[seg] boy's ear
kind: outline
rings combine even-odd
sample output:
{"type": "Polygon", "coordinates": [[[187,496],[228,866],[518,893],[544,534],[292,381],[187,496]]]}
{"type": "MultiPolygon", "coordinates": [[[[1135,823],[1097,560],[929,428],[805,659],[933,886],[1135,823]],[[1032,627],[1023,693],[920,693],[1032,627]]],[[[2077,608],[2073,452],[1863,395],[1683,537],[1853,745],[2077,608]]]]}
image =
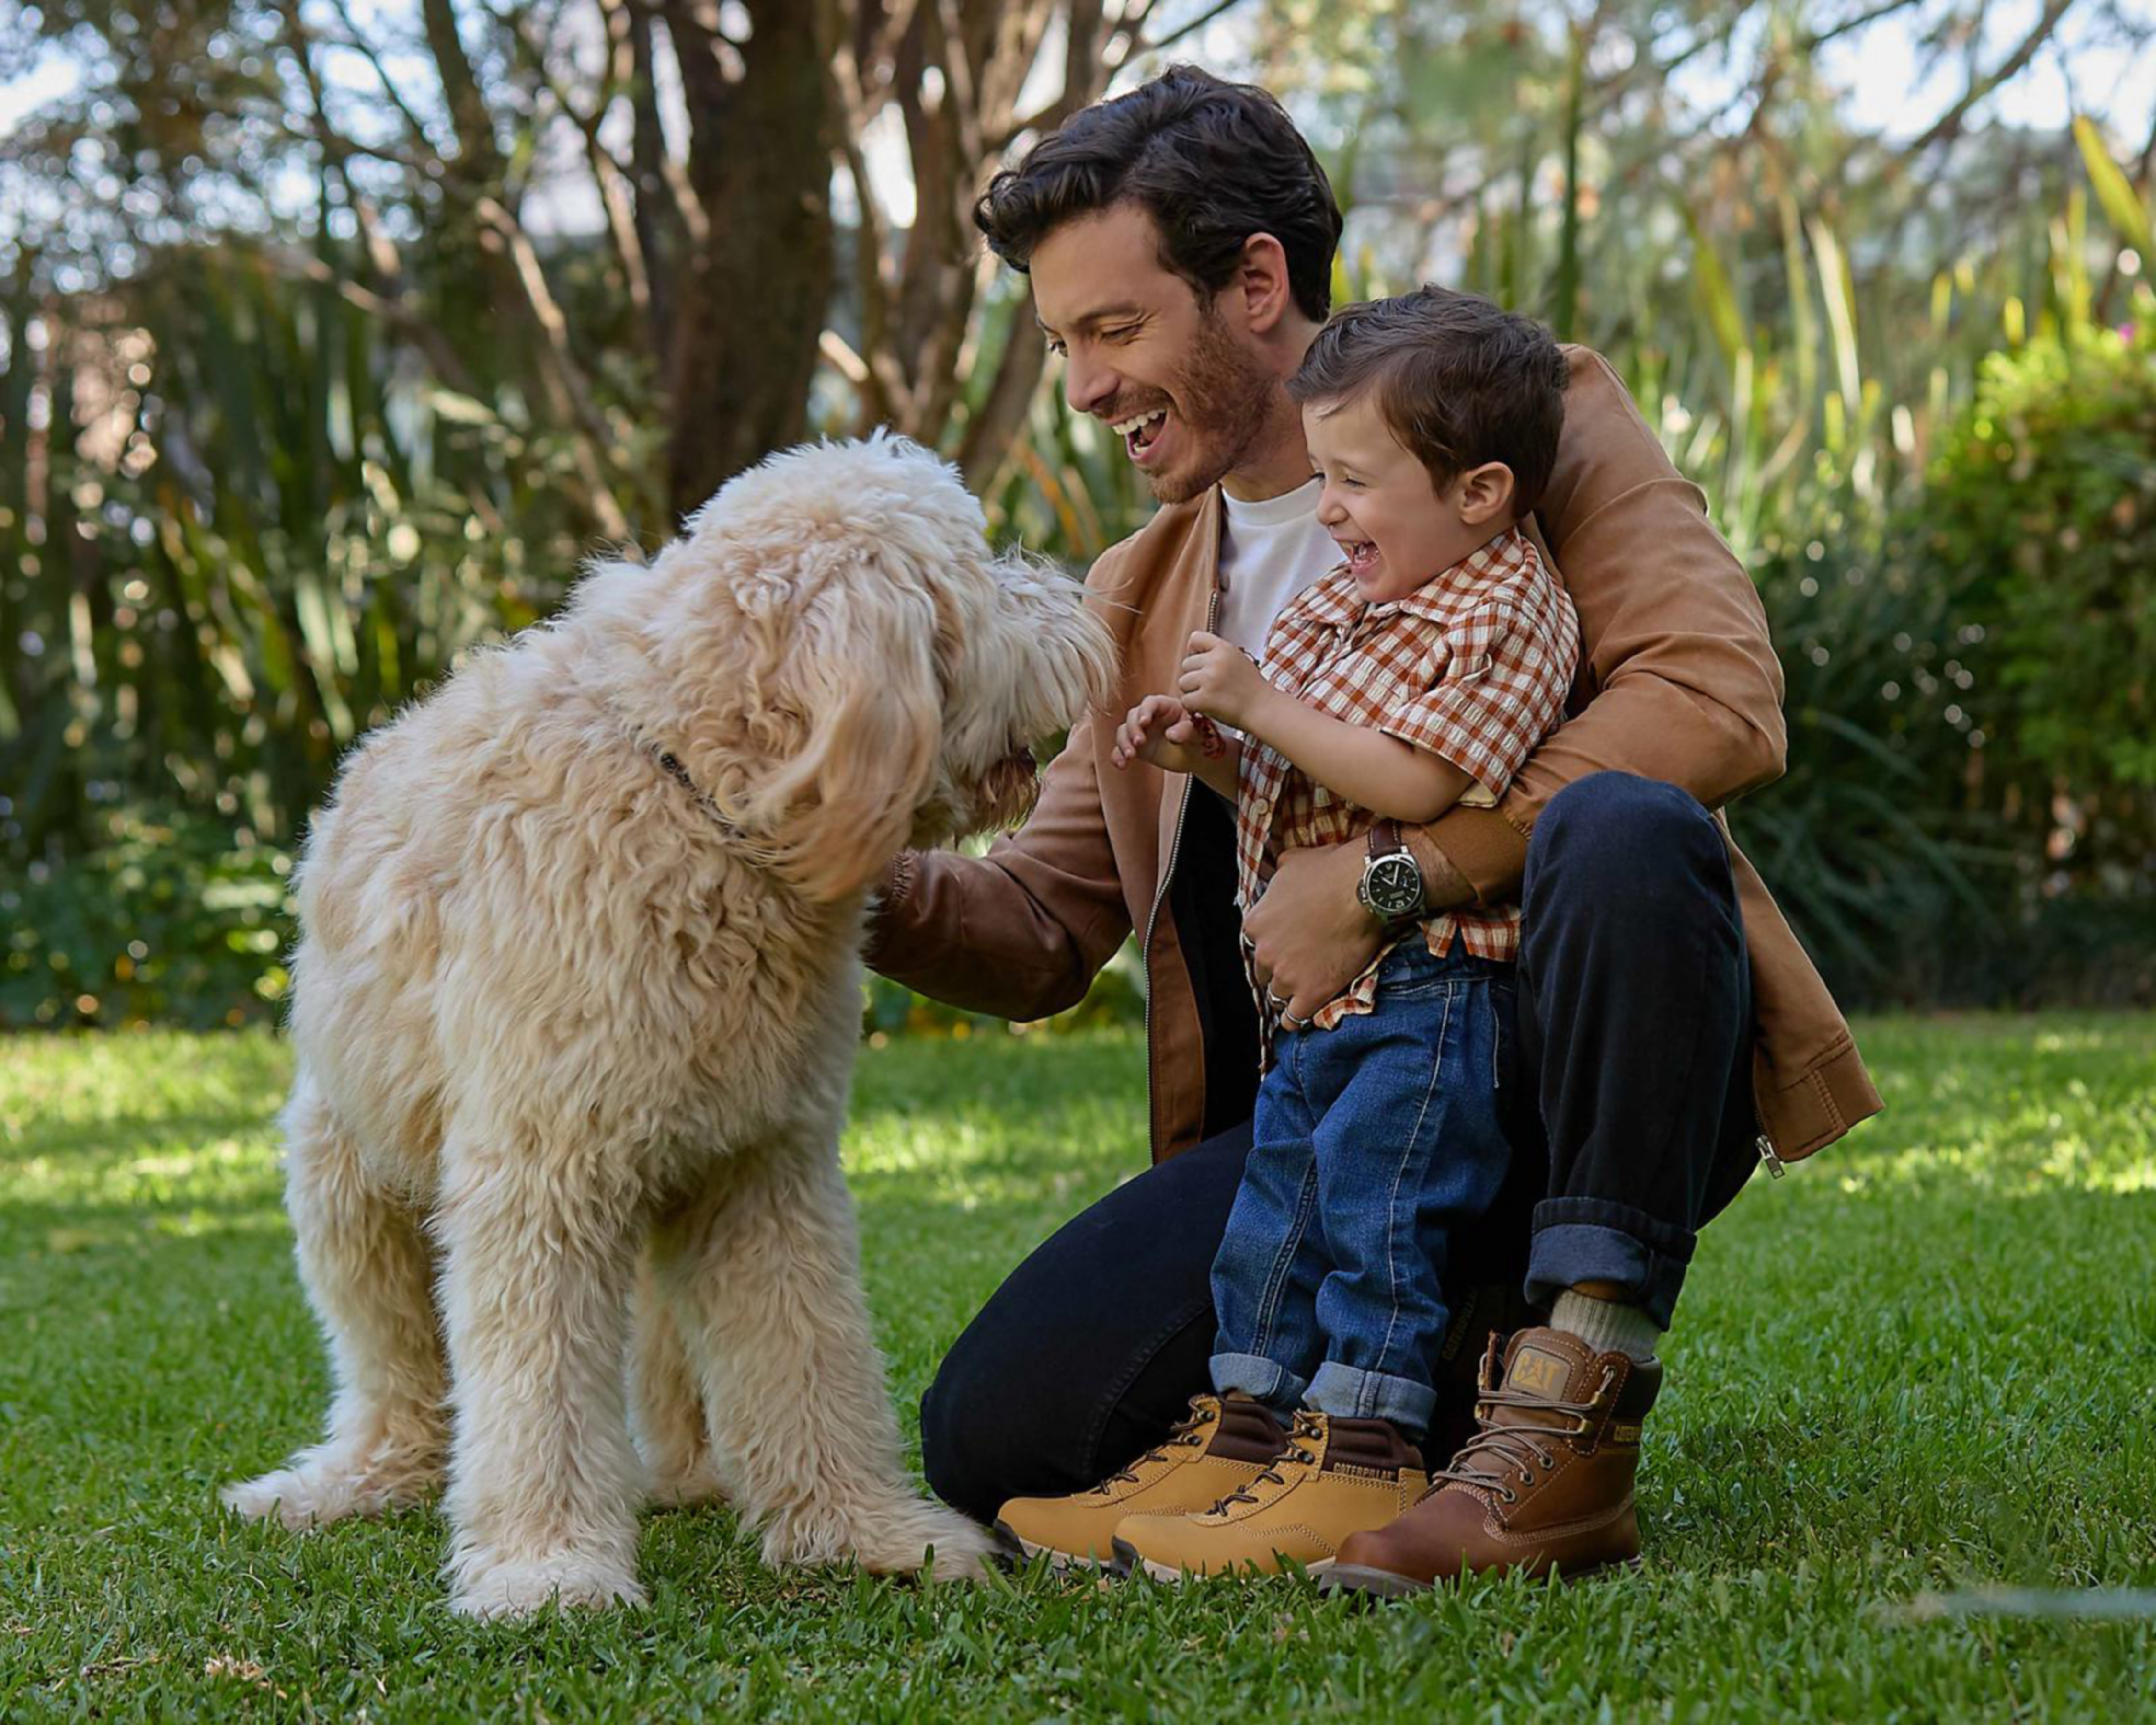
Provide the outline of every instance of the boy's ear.
{"type": "Polygon", "coordinates": [[[1479,527],[1509,521],[1516,488],[1515,479],[1511,469],[1502,462],[1490,462],[1464,470],[1456,482],[1460,518],[1465,525],[1479,527]]]}

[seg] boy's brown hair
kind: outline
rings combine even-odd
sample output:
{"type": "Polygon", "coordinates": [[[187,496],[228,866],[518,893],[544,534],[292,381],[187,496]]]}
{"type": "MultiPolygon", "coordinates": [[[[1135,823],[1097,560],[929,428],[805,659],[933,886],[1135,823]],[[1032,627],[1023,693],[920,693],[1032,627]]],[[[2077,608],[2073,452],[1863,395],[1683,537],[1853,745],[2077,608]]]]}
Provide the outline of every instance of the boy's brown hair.
{"type": "Polygon", "coordinates": [[[1342,308],[1322,327],[1287,387],[1297,403],[1337,402],[1374,389],[1379,414],[1399,442],[1419,459],[1440,489],[1468,468],[1496,460],[1513,474],[1515,518],[1523,518],[1537,505],[1553,471],[1569,367],[1553,337],[1543,326],[1477,295],[1427,285],[1407,294],[1342,308]]]}

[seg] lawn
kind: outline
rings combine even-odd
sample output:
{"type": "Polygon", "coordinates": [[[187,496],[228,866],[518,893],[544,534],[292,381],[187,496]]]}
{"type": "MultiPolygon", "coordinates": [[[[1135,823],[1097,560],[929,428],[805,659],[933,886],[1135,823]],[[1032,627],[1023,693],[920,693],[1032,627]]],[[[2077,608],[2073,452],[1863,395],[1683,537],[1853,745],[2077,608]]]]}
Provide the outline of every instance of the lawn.
{"type": "MultiPolygon", "coordinates": [[[[325,1364],[292,1266],[270,1121],[288,1070],[284,1049],[264,1036],[0,1041],[0,1718],[145,1717],[1043,1719],[1047,1718],[2156,1718],[2156,1621],[2117,1593],[2156,1584],[2156,1019],[2076,1018],[1872,1023],[1864,1029],[1890,1112],[1779,1183],[1760,1179],[1707,1235],[1666,1358],[1672,1377],[1647,1436],[1645,1573],[1564,1589],[1493,1582],[1370,1613],[1346,1609],[1296,1579],[1175,1589],[1028,1577],[971,1589],[765,1573],[723,1510],[649,1517],[642,1552],[649,1609],[480,1627],[451,1617],[435,1573],[444,1530],[431,1509],[305,1537],[234,1524],[215,1508],[213,1486],[270,1464],[314,1433],[325,1408],[325,1364]],[[2114,1620],[1912,1610],[1912,1601],[1998,1587],[2106,1590],[2114,1620]]],[[[1002,1273],[1060,1219],[1141,1166],[1142,1075],[1136,1039],[1113,1033],[896,1044],[864,1053],[847,1154],[864,1214],[867,1275],[902,1407],[910,1411],[939,1353],[1002,1273]]]]}

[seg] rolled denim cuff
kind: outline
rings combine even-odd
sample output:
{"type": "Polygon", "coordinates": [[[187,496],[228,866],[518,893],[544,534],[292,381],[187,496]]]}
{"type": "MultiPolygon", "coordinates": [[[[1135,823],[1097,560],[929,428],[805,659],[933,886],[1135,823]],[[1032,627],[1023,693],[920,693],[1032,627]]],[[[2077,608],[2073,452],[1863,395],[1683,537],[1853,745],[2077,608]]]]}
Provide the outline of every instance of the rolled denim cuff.
{"type": "Polygon", "coordinates": [[[1546,1200],[1537,1206],[1524,1294],[1530,1304],[1547,1309],[1559,1292],[1592,1281],[1611,1284],[1621,1290],[1625,1302],[1640,1307],[1661,1328],[1668,1328],[1697,1240],[1697,1234],[1624,1205],[1598,1199],[1569,1198],[1546,1200]]]}
{"type": "Polygon", "coordinates": [[[1301,1404],[1307,1386],[1306,1380],[1263,1356],[1237,1353],[1221,1353],[1212,1355],[1209,1363],[1213,1388],[1220,1395],[1240,1392],[1279,1412],[1288,1413],[1301,1404]]]}
{"type": "Polygon", "coordinates": [[[1432,1386],[1408,1378],[1353,1368],[1333,1361],[1322,1363],[1301,1399],[1308,1408],[1344,1418],[1387,1419],[1413,1438],[1427,1432],[1437,1399],[1432,1386]]]}

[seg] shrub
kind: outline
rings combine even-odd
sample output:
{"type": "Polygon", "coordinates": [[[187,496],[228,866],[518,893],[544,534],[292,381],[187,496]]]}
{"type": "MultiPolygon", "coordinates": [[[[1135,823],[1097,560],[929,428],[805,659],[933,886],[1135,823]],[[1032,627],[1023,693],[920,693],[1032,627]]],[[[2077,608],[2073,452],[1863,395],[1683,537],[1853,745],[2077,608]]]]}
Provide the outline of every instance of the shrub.
{"type": "Polygon", "coordinates": [[[231,828],[195,814],[121,809],[107,814],[104,844],[62,866],[38,860],[0,891],[0,912],[9,932],[0,960],[0,1029],[119,1024],[149,1021],[193,1028],[236,1025],[272,1016],[288,981],[281,961],[295,934],[287,891],[291,856],[279,848],[238,838],[231,828]]]}
{"type": "Polygon", "coordinates": [[[2051,890],[2095,887],[2112,896],[2148,876],[2156,850],[2156,326],[2133,331],[2081,327],[1990,356],[1983,365],[1974,399],[1943,439],[1923,498],[1924,555],[1940,580],[1963,588],[1969,617],[1988,632],[1981,654],[1990,672],[1973,706],[1994,740],[1984,757],[1987,800],[2024,834],[2023,846],[2057,866],[2051,890]]]}

